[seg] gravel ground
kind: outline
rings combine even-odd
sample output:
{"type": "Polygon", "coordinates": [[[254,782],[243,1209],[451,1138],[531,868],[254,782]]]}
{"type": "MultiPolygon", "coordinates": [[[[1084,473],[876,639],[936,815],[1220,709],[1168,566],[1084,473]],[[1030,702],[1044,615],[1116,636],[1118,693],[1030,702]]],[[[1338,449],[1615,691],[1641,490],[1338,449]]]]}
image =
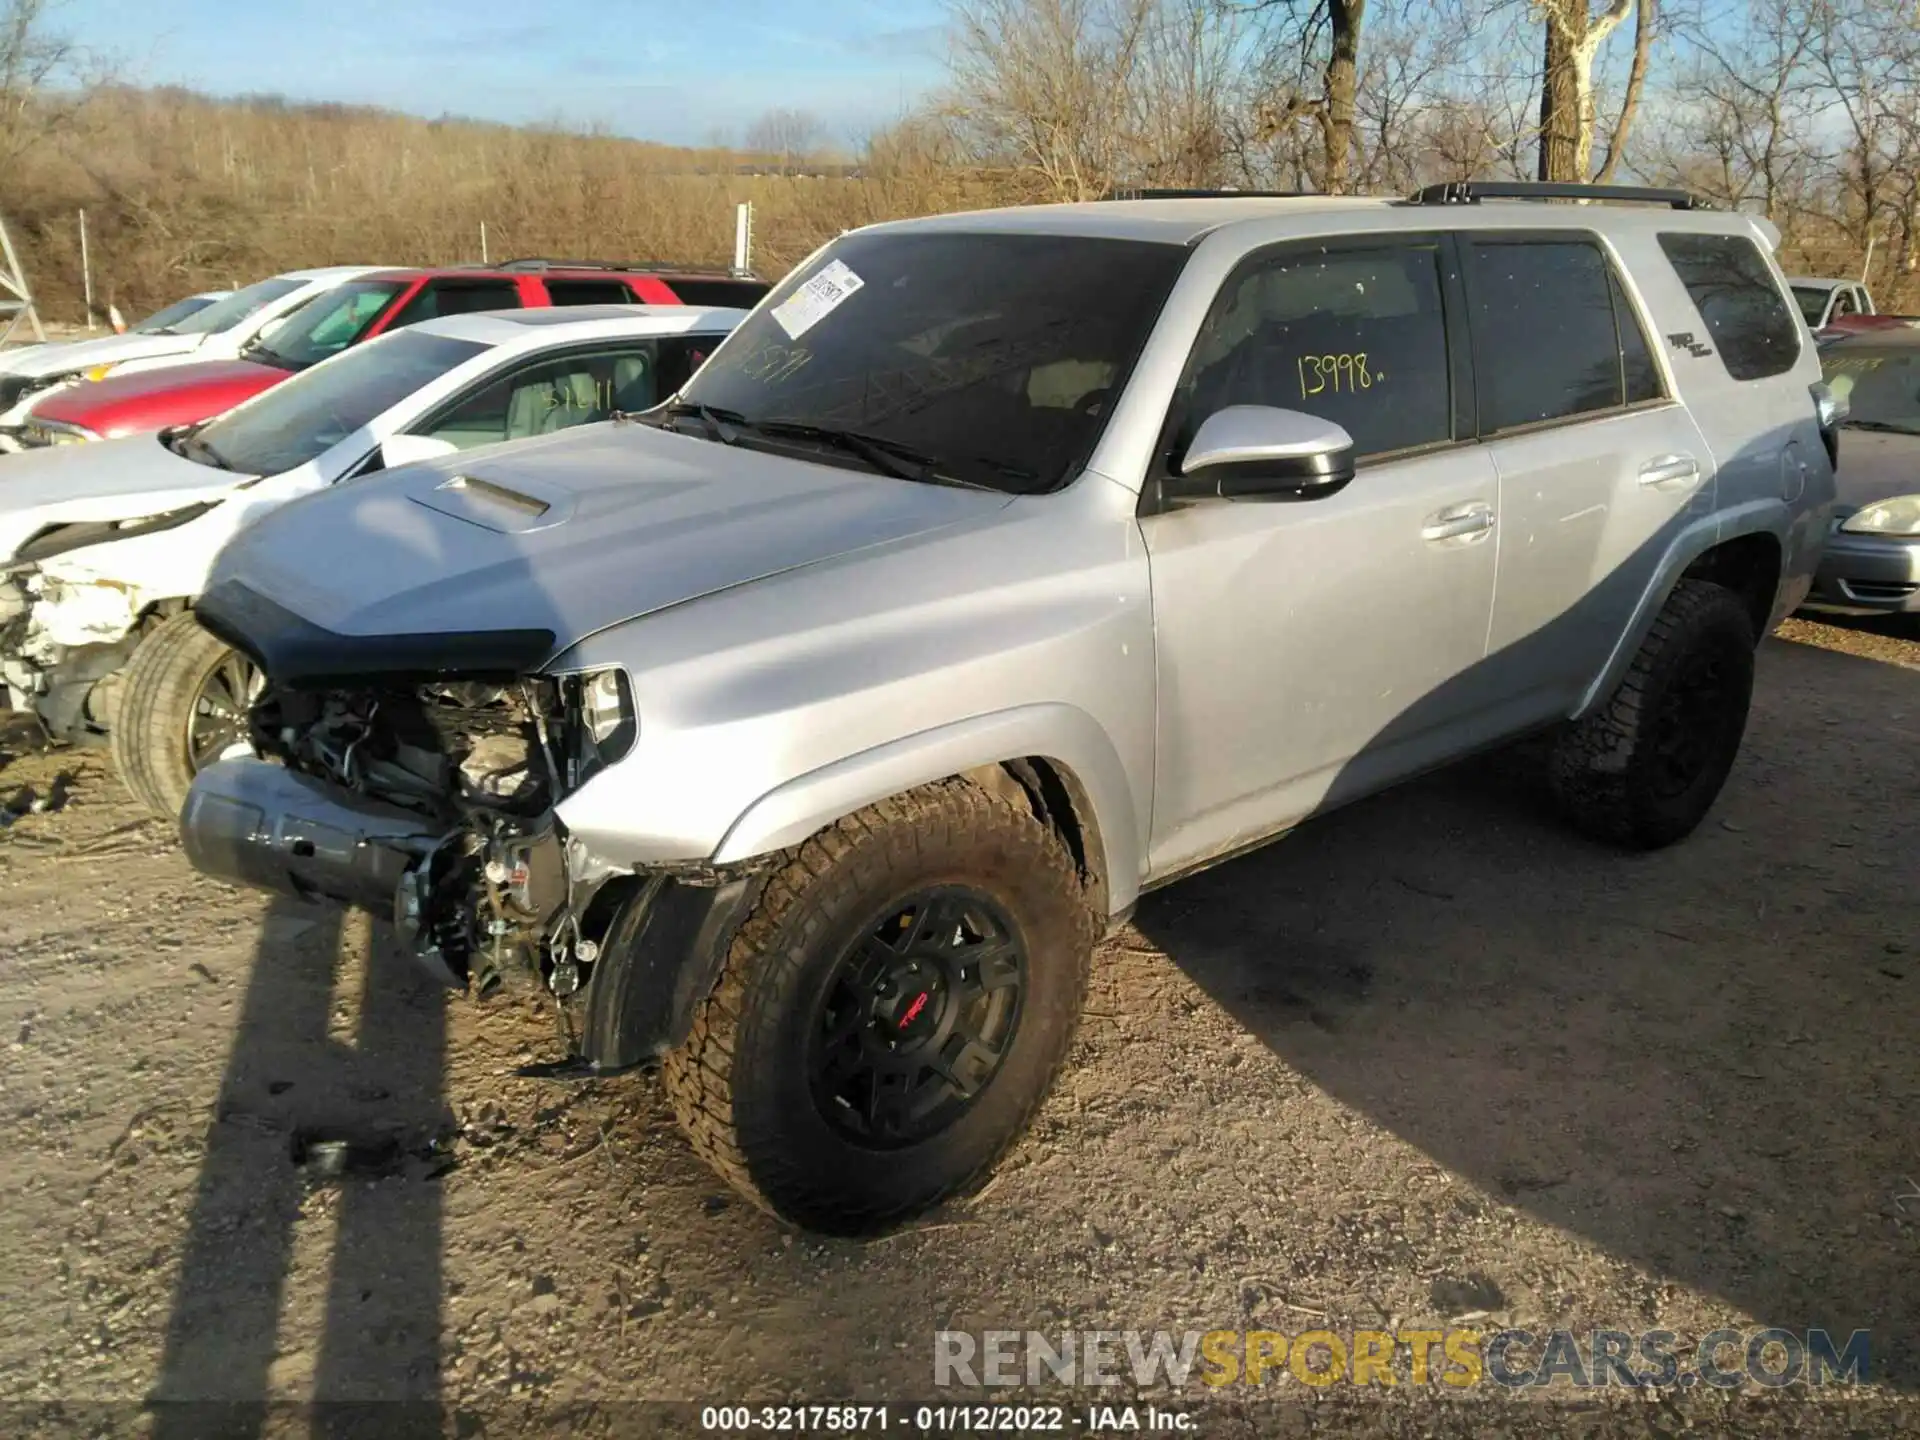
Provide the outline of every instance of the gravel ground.
{"type": "MultiPolygon", "coordinates": [[[[1913,1043],[1920,1009],[1920,645],[1886,630],[1793,621],[1765,646],[1749,742],[1721,804],[1692,840],[1660,854],[1623,857],[1571,837],[1544,815],[1523,769],[1502,758],[1461,767],[1314,823],[1280,844],[1151,897],[1100,953],[1091,1005],[1064,1082],[987,1189],[878,1242],[825,1242],[792,1232],[732,1198],[682,1145],[654,1078],[571,1086],[514,1078],[513,1066],[557,1050],[553,1022],[531,997],[477,1007],[425,987],[364,923],[225,889],[192,875],[164,825],[142,819],[98,755],[9,754],[0,782],[59,802],[0,835],[0,1429],[23,1434],[48,1402],[436,1399],[532,1429],[569,1404],[575,1434],[637,1433],[625,1400],[930,1399],[933,1331],[1474,1326],[1872,1330],[1872,1383],[1844,1402],[1805,1391],[1519,1399],[1502,1392],[1186,1389],[1204,1433],[1881,1435],[1920,1425],[1920,1058],[1913,1043]],[[315,1141],[350,1137],[384,1178],[315,1179],[333,1152],[315,1141]]],[[[168,1429],[151,1433],[216,1434],[206,1417],[168,1429]]]]}

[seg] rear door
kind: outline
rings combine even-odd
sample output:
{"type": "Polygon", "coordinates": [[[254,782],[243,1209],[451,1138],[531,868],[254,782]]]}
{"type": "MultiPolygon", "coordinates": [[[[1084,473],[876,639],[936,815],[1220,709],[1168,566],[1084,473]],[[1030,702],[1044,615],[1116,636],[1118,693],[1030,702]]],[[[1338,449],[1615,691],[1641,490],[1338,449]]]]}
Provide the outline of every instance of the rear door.
{"type": "Polygon", "coordinates": [[[1523,725],[1569,712],[1601,669],[1678,529],[1713,506],[1714,459],[1687,409],[1671,398],[1640,314],[1601,241],[1590,233],[1563,230],[1538,232],[1465,232],[1461,237],[1475,368],[1478,426],[1499,476],[1498,575],[1485,669],[1508,725],[1523,725]]]}

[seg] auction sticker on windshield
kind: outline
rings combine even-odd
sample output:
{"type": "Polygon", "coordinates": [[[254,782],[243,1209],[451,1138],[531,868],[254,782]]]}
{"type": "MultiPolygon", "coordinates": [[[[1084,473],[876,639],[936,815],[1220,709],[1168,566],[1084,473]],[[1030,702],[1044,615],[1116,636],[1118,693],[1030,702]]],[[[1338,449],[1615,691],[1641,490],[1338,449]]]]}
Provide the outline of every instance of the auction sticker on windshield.
{"type": "Polygon", "coordinates": [[[865,282],[843,262],[836,260],[825,266],[772,311],[772,317],[790,339],[797,339],[863,286],[865,282]]]}

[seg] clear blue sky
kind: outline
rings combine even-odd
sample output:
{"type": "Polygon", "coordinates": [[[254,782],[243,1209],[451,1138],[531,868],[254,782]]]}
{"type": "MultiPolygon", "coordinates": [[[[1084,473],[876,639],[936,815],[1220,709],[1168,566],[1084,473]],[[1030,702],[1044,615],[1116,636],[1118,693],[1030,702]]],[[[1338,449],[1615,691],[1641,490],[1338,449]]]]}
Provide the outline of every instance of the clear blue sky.
{"type": "Polygon", "coordinates": [[[801,108],[821,116],[837,142],[895,117],[940,76],[942,0],[476,0],[60,0],[49,25],[117,63],[123,79],[137,84],[178,84],[217,94],[272,92],[295,98],[381,105],[429,116],[451,113],[498,120],[602,123],[619,133],[677,143],[701,143],[719,130],[738,138],[755,117],[771,107],[801,108]]]}

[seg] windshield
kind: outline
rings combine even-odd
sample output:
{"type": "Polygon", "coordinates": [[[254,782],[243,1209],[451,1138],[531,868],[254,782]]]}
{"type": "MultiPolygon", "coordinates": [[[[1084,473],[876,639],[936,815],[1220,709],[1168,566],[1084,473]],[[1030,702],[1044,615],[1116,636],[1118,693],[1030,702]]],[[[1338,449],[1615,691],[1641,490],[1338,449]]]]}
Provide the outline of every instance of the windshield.
{"type": "Polygon", "coordinates": [[[1920,348],[1848,349],[1823,353],[1822,368],[1833,394],[1847,401],[1851,412],[1845,423],[1858,428],[1885,429],[1920,435],[1920,348]]]}
{"type": "Polygon", "coordinates": [[[407,331],[374,340],[276,386],[195,431],[182,452],[191,458],[251,475],[276,475],[312,460],[426,384],[488,348],[477,343],[407,331]]]}
{"type": "MultiPolygon", "coordinates": [[[[1155,242],[1035,234],[910,232],[846,236],[780,286],[689,382],[680,401],[723,414],[756,442],[755,425],[815,427],[854,434],[922,456],[933,471],[964,482],[1020,493],[1047,491],[1067,481],[1086,459],[1188,253],[1183,247],[1155,242]]],[[[822,460],[874,468],[870,449],[822,451],[822,460]]],[[[684,417],[690,433],[719,434],[684,417]]]]}
{"type": "Polygon", "coordinates": [[[129,328],[131,333],[150,334],[178,333],[177,326],[188,318],[202,311],[215,302],[211,297],[195,296],[177,302],[151,315],[129,328]]]}
{"type": "Polygon", "coordinates": [[[248,346],[248,357],[291,369],[304,369],[358,342],[404,286],[396,282],[355,282],[324,292],[294,309],[248,346]]]}
{"type": "Polygon", "coordinates": [[[1827,289],[1803,286],[1791,286],[1791,290],[1807,324],[1811,326],[1819,325],[1824,315],[1831,292],[1827,289]]]}
{"type": "Polygon", "coordinates": [[[265,306],[299,289],[305,282],[287,278],[273,278],[245,287],[189,316],[174,325],[174,334],[211,334],[224,332],[243,322],[265,306]]]}

